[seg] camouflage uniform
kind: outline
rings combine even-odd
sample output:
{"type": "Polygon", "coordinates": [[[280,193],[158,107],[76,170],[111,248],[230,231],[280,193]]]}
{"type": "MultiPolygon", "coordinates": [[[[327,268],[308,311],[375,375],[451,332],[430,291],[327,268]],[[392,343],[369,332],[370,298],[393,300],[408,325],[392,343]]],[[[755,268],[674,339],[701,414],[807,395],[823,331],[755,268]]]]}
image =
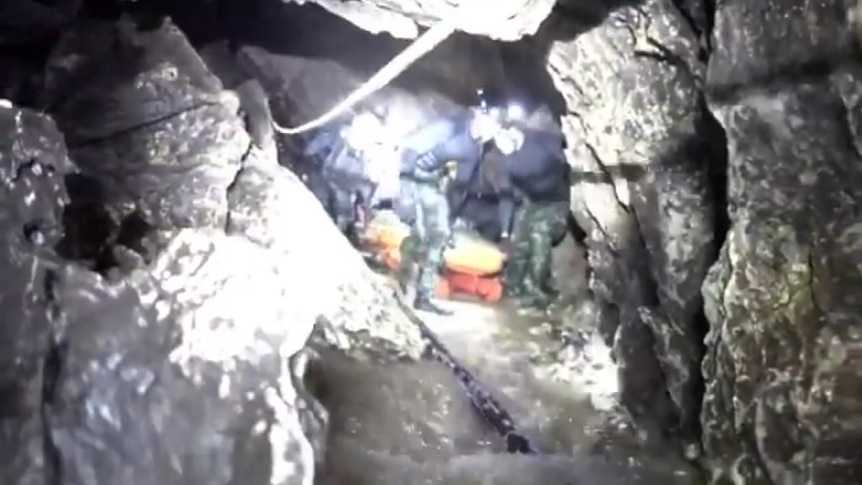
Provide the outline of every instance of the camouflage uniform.
{"type": "Polygon", "coordinates": [[[469,167],[476,166],[482,155],[483,143],[474,136],[471,128],[472,117],[444,117],[432,122],[405,138],[401,144],[402,152],[400,170],[402,193],[400,202],[402,219],[411,226],[411,235],[404,243],[404,253],[406,257],[402,258],[401,285],[406,288],[412,274],[413,261],[418,262],[419,270],[414,308],[444,315],[452,312],[436,306],[432,301],[443,264],[443,253],[451,238],[451,226],[449,201],[446,196],[446,187],[457,173],[472,173],[469,167]],[[456,173],[452,174],[453,167],[456,173]]]}
{"type": "Polygon", "coordinates": [[[403,203],[413,211],[403,218],[410,226],[410,234],[403,240],[400,248],[402,260],[399,273],[399,281],[403,287],[412,280],[417,266],[419,272],[417,280],[417,294],[431,296],[435,294],[440,272],[443,266],[443,255],[451,234],[449,220],[449,204],[439,185],[431,182],[420,182],[403,178],[401,185],[403,203]]]}
{"type": "Polygon", "coordinates": [[[553,247],[553,242],[563,236],[566,230],[569,207],[566,202],[536,203],[525,201],[516,213],[511,241],[512,246],[504,274],[504,280],[507,296],[523,298],[525,304],[533,306],[548,304],[551,272],[551,254],[553,247]]]}

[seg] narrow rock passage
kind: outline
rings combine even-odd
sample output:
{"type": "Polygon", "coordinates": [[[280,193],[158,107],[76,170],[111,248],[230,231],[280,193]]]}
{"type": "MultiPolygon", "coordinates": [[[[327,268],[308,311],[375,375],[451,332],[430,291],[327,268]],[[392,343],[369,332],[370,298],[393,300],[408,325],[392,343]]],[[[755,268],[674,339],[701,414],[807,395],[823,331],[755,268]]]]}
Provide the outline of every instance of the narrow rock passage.
{"type": "Polygon", "coordinates": [[[538,456],[506,454],[505,443],[472,407],[469,399],[452,373],[441,364],[431,362],[364,365],[329,354],[317,364],[327,368],[316,370],[324,382],[337,384],[326,388],[321,399],[332,414],[329,447],[323,475],[318,477],[318,484],[350,483],[355,484],[532,484],[646,485],[660,483],[685,485],[702,483],[692,469],[679,458],[640,450],[620,433],[608,434],[607,415],[594,410],[584,390],[554,378],[551,368],[535,360],[534,355],[560,345],[551,338],[547,323],[536,317],[519,315],[504,305],[491,306],[465,301],[447,303],[456,313],[449,317],[419,315],[457,359],[483,384],[513,417],[516,425],[540,451],[538,456]]]}
{"type": "Polygon", "coordinates": [[[549,367],[543,366],[536,357],[562,345],[551,337],[551,325],[546,318],[536,315],[520,315],[506,305],[484,305],[466,301],[446,302],[457,313],[452,317],[423,315],[425,322],[438,336],[443,343],[495,396],[510,413],[521,430],[543,452],[570,453],[588,440],[588,435],[600,427],[605,417],[590,406],[588,397],[582,390],[552,378],[549,367]]]}

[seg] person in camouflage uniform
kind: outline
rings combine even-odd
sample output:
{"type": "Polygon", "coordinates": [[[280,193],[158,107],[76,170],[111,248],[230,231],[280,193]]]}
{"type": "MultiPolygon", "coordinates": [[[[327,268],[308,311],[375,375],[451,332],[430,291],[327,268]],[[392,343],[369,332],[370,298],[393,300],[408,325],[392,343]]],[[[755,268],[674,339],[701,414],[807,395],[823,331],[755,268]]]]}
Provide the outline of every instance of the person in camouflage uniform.
{"type": "Polygon", "coordinates": [[[523,202],[516,212],[511,239],[511,247],[504,277],[504,285],[508,296],[519,299],[523,306],[544,306],[549,302],[555,291],[551,282],[551,257],[554,244],[566,234],[569,206],[568,202],[532,202],[528,200],[523,202]]]}
{"type": "MultiPolygon", "coordinates": [[[[509,148],[510,154],[504,156],[503,166],[513,188],[514,197],[519,203],[519,207],[515,212],[511,235],[507,229],[509,225],[504,226],[503,239],[508,239],[508,256],[503,278],[506,295],[518,299],[521,305],[531,307],[544,306],[551,301],[554,291],[551,284],[551,261],[553,245],[565,236],[570,208],[570,171],[563,154],[564,139],[561,133],[522,129],[509,129],[509,135],[514,149],[509,148]]],[[[497,142],[501,146],[507,143],[497,142]]]]}
{"type": "Polygon", "coordinates": [[[453,163],[457,174],[472,172],[482,156],[484,143],[492,139],[501,129],[500,120],[480,109],[474,109],[466,116],[443,118],[431,123],[408,137],[402,144],[404,151],[401,170],[401,194],[399,214],[404,222],[410,225],[410,235],[402,242],[401,265],[398,277],[404,291],[411,280],[417,282],[414,308],[442,315],[452,314],[432,302],[443,265],[444,250],[452,240],[450,209],[446,194],[446,185],[450,179],[453,163]]]}

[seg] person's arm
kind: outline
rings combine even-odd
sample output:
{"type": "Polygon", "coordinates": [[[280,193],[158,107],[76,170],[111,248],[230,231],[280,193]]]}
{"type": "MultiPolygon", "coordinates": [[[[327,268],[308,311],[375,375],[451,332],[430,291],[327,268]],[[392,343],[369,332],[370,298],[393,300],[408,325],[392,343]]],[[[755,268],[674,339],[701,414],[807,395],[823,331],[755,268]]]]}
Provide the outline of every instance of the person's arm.
{"type": "Polygon", "coordinates": [[[439,171],[446,160],[441,161],[440,156],[445,154],[447,141],[451,136],[451,128],[447,122],[439,121],[428,125],[407,136],[402,143],[406,155],[403,161],[401,173],[410,176],[419,181],[426,182],[433,182],[439,179],[439,171]]]}

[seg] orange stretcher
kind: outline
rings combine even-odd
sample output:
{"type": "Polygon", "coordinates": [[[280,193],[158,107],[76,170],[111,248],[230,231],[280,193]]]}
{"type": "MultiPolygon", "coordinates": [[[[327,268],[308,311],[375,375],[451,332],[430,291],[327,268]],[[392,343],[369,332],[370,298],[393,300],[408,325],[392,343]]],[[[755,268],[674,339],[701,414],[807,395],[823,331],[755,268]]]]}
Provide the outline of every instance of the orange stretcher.
{"type": "MultiPolygon", "coordinates": [[[[503,295],[503,288],[500,276],[506,255],[493,244],[475,237],[467,238],[456,238],[456,247],[445,250],[444,257],[445,267],[437,288],[437,296],[441,298],[450,298],[455,294],[471,295],[490,302],[499,301],[503,295]]],[[[380,252],[384,261],[390,269],[397,270],[401,262],[400,246],[403,240],[409,233],[409,229],[399,221],[372,221],[363,239],[370,246],[380,252]]]]}

